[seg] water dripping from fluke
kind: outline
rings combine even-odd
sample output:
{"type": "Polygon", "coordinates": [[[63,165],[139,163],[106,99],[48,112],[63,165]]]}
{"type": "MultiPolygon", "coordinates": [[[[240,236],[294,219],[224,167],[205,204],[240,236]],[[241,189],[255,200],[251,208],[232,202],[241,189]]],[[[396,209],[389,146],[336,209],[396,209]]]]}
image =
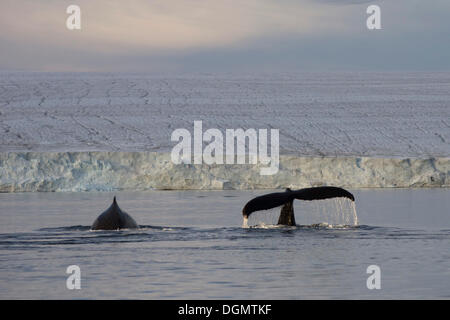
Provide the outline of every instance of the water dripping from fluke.
{"type": "Polygon", "coordinates": [[[243,227],[258,227],[267,228],[270,226],[294,226],[315,226],[331,228],[354,227],[358,225],[358,218],[353,195],[344,189],[335,187],[319,187],[315,188],[308,188],[295,191],[288,189],[285,192],[273,193],[257,197],[249,201],[243,209],[243,227]],[[304,200],[306,201],[294,201],[295,199],[304,200]]]}

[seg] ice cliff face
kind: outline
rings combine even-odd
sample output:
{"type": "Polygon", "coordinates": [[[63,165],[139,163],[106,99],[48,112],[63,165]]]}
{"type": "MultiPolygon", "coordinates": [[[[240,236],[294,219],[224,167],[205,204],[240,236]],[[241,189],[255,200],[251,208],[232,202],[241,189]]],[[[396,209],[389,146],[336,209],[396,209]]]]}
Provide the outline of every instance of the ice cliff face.
{"type": "Polygon", "coordinates": [[[261,176],[259,165],[192,165],[186,164],[176,165],[172,163],[169,153],[142,152],[58,152],[54,153],[16,152],[0,153],[0,192],[67,191],[102,191],[125,190],[170,189],[201,189],[205,190],[238,189],[269,189],[290,187],[295,188],[324,185],[332,185],[350,188],[383,187],[450,187],[450,158],[430,158],[424,159],[398,158],[348,157],[312,157],[280,156],[280,168],[277,174],[270,176],[261,176]]]}

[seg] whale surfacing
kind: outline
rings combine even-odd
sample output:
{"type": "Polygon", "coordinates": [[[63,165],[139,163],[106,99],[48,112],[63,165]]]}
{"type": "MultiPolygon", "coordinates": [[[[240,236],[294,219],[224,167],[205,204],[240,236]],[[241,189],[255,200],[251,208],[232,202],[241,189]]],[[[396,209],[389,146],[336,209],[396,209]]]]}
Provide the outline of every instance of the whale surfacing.
{"type": "Polygon", "coordinates": [[[332,187],[324,186],[322,187],[316,187],[297,190],[292,190],[288,188],[285,192],[271,193],[257,197],[249,201],[244,207],[242,212],[244,219],[248,219],[251,214],[256,211],[271,209],[277,207],[282,206],[278,223],[279,225],[296,226],[293,205],[293,201],[296,199],[309,201],[340,197],[344,197],[354,201],[354,196],[346,190],[338,187],[332,187]]]}
{"type": "Polygon", "coordinates": [[[113,202],[107,210],[100,214],[91,226],[91,230],[108,230],[129,229],[133,229],[138,228],[138,225],[134,219],[129,215],[125,212],[121,210],[116,201],[116,197],[115,196],[113,202]]]}

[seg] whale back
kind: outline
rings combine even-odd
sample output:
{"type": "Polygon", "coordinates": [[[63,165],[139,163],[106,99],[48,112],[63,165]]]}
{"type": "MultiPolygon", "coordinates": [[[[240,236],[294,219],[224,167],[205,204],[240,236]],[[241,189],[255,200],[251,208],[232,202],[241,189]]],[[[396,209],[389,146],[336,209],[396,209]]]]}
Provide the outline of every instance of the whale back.
{"type": "Polygon", "coordinates": [[[99,215],[92,225],[90,230],[112,230],[132,228],[138,228],[136,221],[129,215],[125,212],[121,210],[116,201],[115,196],[113,202],[109,208],[99,215]]]}

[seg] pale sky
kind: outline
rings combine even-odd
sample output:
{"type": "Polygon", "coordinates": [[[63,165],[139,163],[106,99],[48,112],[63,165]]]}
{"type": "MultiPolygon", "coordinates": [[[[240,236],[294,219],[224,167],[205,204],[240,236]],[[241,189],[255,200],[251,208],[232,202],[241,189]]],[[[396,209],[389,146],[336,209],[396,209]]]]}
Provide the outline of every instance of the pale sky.
{"type": "Polygon", "coordinates": [[[265,71],[292,71],[363,70],[450,71],[450,0],[425,1],[421,0],[160,0],[2,0],[0,14],[0,70],[47,71],[103,71],[140,72],[159,71],[164,72],[265,71]],[[81,9],[81,30],[67,30],[66,25],[66,7],[76,3],[81,9]],[[381,30],[368,30],[366,26],[367,8],[371,3],[381,7],[381,30]]]}

